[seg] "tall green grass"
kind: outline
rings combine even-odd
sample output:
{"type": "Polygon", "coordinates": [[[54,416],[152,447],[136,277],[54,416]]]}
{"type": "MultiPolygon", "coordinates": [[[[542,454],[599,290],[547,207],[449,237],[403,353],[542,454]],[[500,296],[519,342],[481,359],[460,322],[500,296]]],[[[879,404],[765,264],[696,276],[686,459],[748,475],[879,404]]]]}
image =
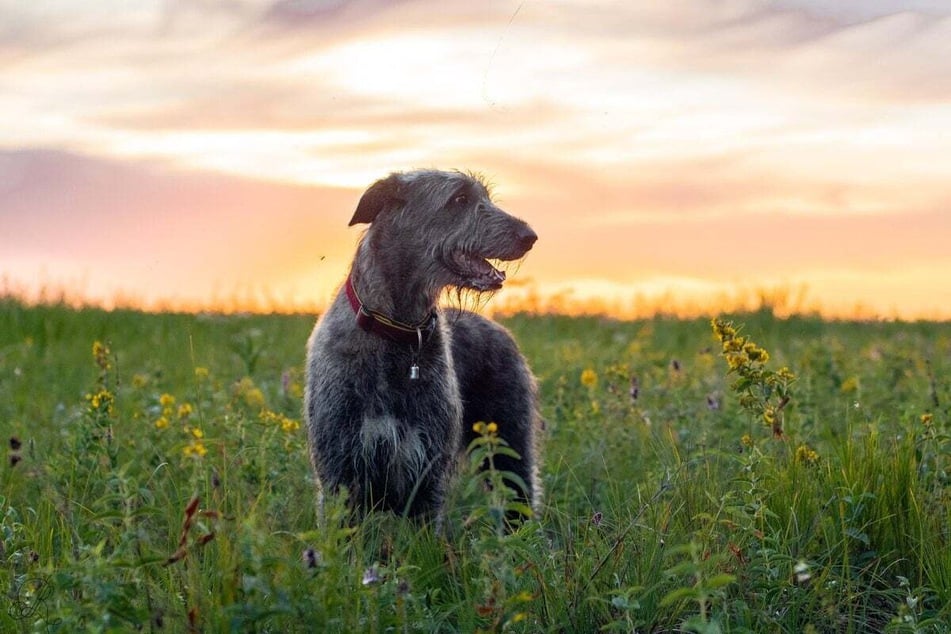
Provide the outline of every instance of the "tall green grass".
{"type": "MultiPolygon", "coordinates": [[[[637,321],[521,315],[506,319],[539,377],[545,420],[545,512],[515,530],[504,530],[506,491],[464,468],[453,491],[442,531],[383,514],[352,525],[340,500],[329,501],[325,526],[317,526],[301,411],[303,347],[314,319],[304,316],[156,315],[24,305],[6,299],[0,302],[0,429],[7,444],[0,476],[0,631],[485,632],[951,632],[951,501],[949,497],[951,325],[926,323],[846,323],[807,318],[775,319],[768,311],[732,316],[740,334],[770,353],[764,372],[787,366],[796,377],[782,411],[782,437],[747,400],[707,320],[657,319],[637,321]]],[[[494,446],[489,439],[474,448],[471,463],[480,465],[494,446]]]]}

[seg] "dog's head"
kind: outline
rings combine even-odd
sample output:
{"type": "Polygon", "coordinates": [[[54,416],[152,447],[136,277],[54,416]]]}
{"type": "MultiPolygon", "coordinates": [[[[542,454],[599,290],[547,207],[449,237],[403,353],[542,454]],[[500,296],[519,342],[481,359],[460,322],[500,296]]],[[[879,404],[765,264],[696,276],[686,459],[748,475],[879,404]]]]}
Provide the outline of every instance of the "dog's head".
{"type": "Polygon", "coordinates": [[[483,180],[473,175],[456,172],[423,170],[405,173],[395,173],[374,183],[362,196],[349,224],[370,223],[367,237],[376,256],[387,258],[395,267],[409,263],[427,268],[436,285],[491,292],[500,288],[507,277],[490,260],[505,262],[521,259],[532,247],[538,237],[527,223],[506,213],[492,202],[489,190],[483,180]]]}

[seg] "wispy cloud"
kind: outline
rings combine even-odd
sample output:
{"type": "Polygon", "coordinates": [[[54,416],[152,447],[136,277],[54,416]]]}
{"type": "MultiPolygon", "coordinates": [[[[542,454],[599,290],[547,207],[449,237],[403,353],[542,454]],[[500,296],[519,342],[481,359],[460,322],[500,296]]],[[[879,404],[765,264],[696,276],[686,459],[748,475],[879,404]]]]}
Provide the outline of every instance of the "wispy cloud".
{"type": "Polygon", "coordinates": [[[56,287],[84,284],[80,294],[105,302],[118,293],[145,301],[174,300],[180,304],[207,305],[245,291],[266,292],[295,304],[313,305],[318,296],[308,288],[315,287],[324,295],[333,287],[351,249],[355,235],[344,226],[356,194],[349,190],[252,181],[230,176],[192,173],[156,165],[103,160],[51,151],[0,152],[0,224],[0,270],[22,280],[40,276],[40,282],[56,287]]]}

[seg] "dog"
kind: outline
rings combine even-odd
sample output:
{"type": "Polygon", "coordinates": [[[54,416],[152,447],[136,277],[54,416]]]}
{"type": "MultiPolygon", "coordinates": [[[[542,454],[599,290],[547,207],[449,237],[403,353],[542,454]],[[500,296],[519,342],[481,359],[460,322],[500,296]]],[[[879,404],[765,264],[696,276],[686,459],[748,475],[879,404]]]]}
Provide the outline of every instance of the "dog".
{"type": "Polygon", "coordinates": [[[369,224],[358,246],[346,281],[315,327],[307,343],[305,415],[311,459],[318,484],[319,507],[325,494],[347,490],[351,507],[360,513],[380,509],[411,517],[439,517],[459,459],[475,435],[475,422],[496,423],[498,434],[521,458],[496,455],[495,468],[516,474],[524,484],[518,497],[538,512],[541,497],[538,439],[540,424],[536,380],[508,330],[469,309],[438,307],[437,301],[446,288],[479,295],[500,290],[507,276],[489,261],[514,261],[523,258],[538,238],[527,223],[504,212],[492,202],[488,187],[479,176],[452,171],[420,170],[393,174],[374,183],[361,197],[349,225],[369,224]]]}

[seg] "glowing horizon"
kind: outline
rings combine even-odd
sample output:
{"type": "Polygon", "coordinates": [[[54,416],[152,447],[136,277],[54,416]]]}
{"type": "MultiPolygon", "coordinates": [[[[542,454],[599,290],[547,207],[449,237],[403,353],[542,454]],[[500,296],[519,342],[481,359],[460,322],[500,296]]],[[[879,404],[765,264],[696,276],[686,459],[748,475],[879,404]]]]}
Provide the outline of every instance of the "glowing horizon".
{"type": "Polygon", "coordinates": [[[345,226],[363,188],[391,171],[436,167],[481,171],[493,182],[500,206],[532,223],[541,239],[491,307],[530,305],[635,317],[654,310],[686,314],[725,304],[748,306],[760,294],[788,293],[788,309],[839,316],[951,319],[951,138],[941,132],[951,128],[951,8],[933,0],[835,4],[804,0],[648,3],[524,2],[441,2],[439,11],[421,0],[250,0],[236,4],[83,2],[0,2],[0,117],[11,124],[0,131],[0,289],[33,299],[44,291],[95,304],[199,309],[232,306],[317,310],[345,276],[360,231],[345,226]]]}

